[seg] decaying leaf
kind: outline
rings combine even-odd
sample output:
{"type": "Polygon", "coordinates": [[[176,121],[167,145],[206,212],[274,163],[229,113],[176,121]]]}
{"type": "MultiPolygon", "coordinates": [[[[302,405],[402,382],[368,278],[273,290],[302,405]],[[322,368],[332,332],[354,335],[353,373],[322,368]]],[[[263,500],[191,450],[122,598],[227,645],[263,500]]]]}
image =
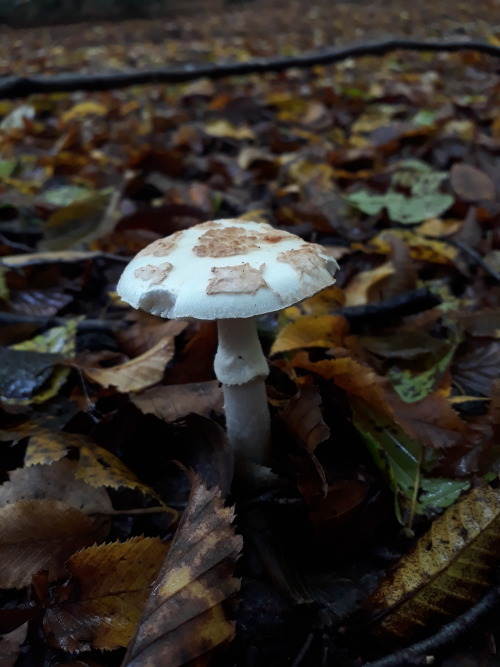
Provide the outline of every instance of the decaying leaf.
{"type": "Polygon", "coordinates": [[[387,576],[369,599],[367,604],[375,623],[375,631],[381,635],[395,637],[406,643],[431,631],[435,624],[449,621],[478,601],[494,580],[494,568],[498,561],[498,551],[500,544],[500,492],[485,485],[474,489],[433,523],[429,531],[419,540],[414,548],[401,559],[393,571],[387,576]]]}
{"type": "Polygon", "coordinates": [[[223,414],[223,396],[218,381],[208,381],[197,383],[189,383],[178,385],[157,386],[133,397],[132,402],[145,414],[153,414],[157,417],[167,422],[172,422],[182,418],[191,413],[208,417],[212,411],[219,415],[223,414]]]}
{"type": "Polygon", "coordinates": [[[167,364],[173,357],[175,350],[173,337],[168,337],[160,340],[154,347],[137,357],[123,364],[108,368],[101,368],[82,366],[82,370],[88,378],[104,387],[114,386],[123,393],[138,391],[157,383],[162,379],[167,364]]]}
{"type": "Polygon", "coordinates": [[[299,445],[303,448],[310,454],[313,454],[318,445],[328,439],[330,434],[330,430],[324,421],[321,409],[321,397],[316,387],[304,385],[301,386],[299,395],[289,400],[281,414],[284,423],[299,445]]]}
{"type": "Polygon", "coordinates": [[[103,540],[109,529],[108,517],[96,516],[91,518],[86,513],[60,501],[54,500],[19,500],[0,509],[0,558],[4,564],[0,573],[0,585],[4,588],[21,588],[30,584],[32,575],[42,570],[48,570],[50,580],[63,576],[65,562],[70,555],[82,548],[103,540]]]}
{"type": "Polygon", "coordinates": [[[67,569],[71,577],[68,583],[50,589],[51,605],[44,616],[44,629],[53,644],[62,650],[73,653],[92,648],[108,650],[127,645],[132,637],[149,594],[151,585],[162,566],[168,547],[157,538],[136,537],[124,542],[93,546],[82,550],[70,557],[67,563],[67,569]]]}
{"type": "Polygon", "coordinates": [[[167,557],[147,603],[137,632],[129,647],[123,664],[129,667],[155,667],[160,664],[167,664],[172,667],[184,664],[207,653],[233,637],[234,625],[226,617],[223,607],[224,601],[239,589],[239,581],[233,577],[233,568],[242,545],[241,537],[235,535],[232,525],[233,510],[224,506],[216,489],[209,490],[196,478],[191,492],[190,499],[167,557]]]}

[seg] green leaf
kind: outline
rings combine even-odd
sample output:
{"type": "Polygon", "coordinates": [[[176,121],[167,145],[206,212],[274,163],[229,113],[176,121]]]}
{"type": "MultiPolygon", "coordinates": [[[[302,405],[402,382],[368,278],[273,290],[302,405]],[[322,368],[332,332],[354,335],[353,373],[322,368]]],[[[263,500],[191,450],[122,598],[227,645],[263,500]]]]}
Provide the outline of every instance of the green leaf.
{"type": "Polygon", "coordinates": [[[451,363],[453,359],[456,349],[462,338],[459,331],[449,328],[448,339],[441,341],[441,345],[436,347],[434,344],[436,340],[429,336],[431,343],[427,360],[420,358],[418,365],[419,369],[426,365],[430,366],[425,370],[417,373],[411,368],[402,368],[398,366],[391,367],[387,376],[391,383],[393,388],[402,400],[407,403],[417,402],[423,399],[435,390],[440,379],[451,363]]]}
{"type": "Polygon", "coordinates": [[[437,193],[421,196],[417,196],[407,197],[402,194],[393,192],[389,192],[385,195],[388,214],[392,221],[404,224],[415,224],[440,215],[446,211],[453,203],[454,199],[451,195],[442,193],[437,193]]]}
{"type": "Polygon", "coordinates": [[[375,411],[361,399],[351,397],[350,401],[353,412],[353,424],[365,443],[375,463],[387,478],[390,487],[395,495],[395,509],[398,520],[401,524],[405,524],[404,517],[411,513],[411,506],[416,504],[417,493],[416,486],[419,482],[421,462],[423,453],[421,444],[404,433],[402,429],[386,417],[375,411]]]}
{"type": "Polygon", "coordinates": [[[0,179],[11,177],[14,172],[18,164],[17,159],[13,158],[11,159],[6,159],[0,160],[0,179]]]}
{"type": "Polygon", "coordinates": [[[52,189],[45,192],[40,195],[39,199],[43,201],[58,207],[63,207],[68,206],[75,202],[86,198],[92,195],[93,191],[83,187],[74,185],[66,185],[58,188],[52,189]]]}
{"type": "Polygon", "coordinates": [[[376,195],[364,190],[362,190],[357,192],[349,194],[346,197],[347,201],[364,213],[368,215],[375,215],[381,212],[386,204],[386,195],[376,195]]]}
{"type": "Polygon", "coordinates": [[[460,494],[470,488],[470,483],[468,480],[458,479],[457,480],[445,478],[431,478],[429,479],[422,479],[420,489],[421,489],[418,503],[419,507],[419,513],[429,510],[434,510],[443,509],[448,507],[458,500],[460,494]]]}

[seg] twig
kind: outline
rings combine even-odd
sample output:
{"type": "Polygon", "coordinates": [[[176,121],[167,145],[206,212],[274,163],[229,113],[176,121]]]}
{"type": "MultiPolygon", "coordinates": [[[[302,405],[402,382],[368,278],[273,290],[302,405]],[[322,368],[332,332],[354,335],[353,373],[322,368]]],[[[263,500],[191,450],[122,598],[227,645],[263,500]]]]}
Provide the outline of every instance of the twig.
{"type": "MultiPolygon", "coordinates": [[[[52,316],[52,317],[29,315],[25,315],[8,312],[0,312],[0,325],[11,325],[28,324],[47,327],[64,326],[67,324],[67,319],[62,317],[52,316]]],[[[126,323],[121,320],[110,320],[86,319],[78,322],[77,326],[78,332],[95,331],[105,331],[121,329],[127,327],[126,323]]]]}
{"type": "Polygon", "coordinates": [[[437,306],[442,302],[439,296],[431,292],[428,288],[424,287],[409,291],[396,296],[390,299],[367,305],[347,307],[342,308],[334,313],[344,317],[353,323],[378,319],[382,316],[393,317],[401,317],[421,312],[437,306]]]}
{"type": "Polygon", "coordinates": [[[308,637],[307,637],[305,642],[292,664],[291,667],[299,667],[309,650],[312,644],[314,637],[313,633],[309,633],[308,637]]]}
{"type": "Polygon", "coordinates": [[[464,254],[468,255],[471,259],[485,270],[495,281],[500,283],[500,274],[492,268],[485,262],[483,258],[478,252],[461,241],[457,240],[451,240],[447,242],[455,246],[461,250],[464,254]]]}
{"type": "Polygon", "coordinates": [[[428,664],[425,662],[427,656],[441,650],[448,645],[456,643],[458,638],[471,631],[473,627],[484,615],[492,610],[500,601],[500,586],[496,585],[478,603],[454,620],[442,627],[436,634],[409,647],[398,651],[381,659],[363,664],[363,667],[405,667],[428,664]]]}
{"type": "Polygon", "coordinates": [[[52,76],[39,76],[27,77],[7,76],[0,79],[0,98],[17,98],[36,93],[70,92],[77,90],[107,90],[135,85],[166,83],[182,83],[205,77],[212,79],[268,72],[279,72],[292,68],[307,68],[319,65],[329,65],[352,57],[369,56],[379,56],[395,50],[405,50],[439,52],[473,51],[494,57],[500,57],[500,47],[481,41],[423,41],[393,38],[383,41],[354,44],[339,48],[325,49],[319,52],[306,53],[295,57],[287,57],[252,59],[243,63],[205,64],[197,65],[187,64],[181,66],[119,72],[108,72],[88,74],[64,74],[52,76]]]}

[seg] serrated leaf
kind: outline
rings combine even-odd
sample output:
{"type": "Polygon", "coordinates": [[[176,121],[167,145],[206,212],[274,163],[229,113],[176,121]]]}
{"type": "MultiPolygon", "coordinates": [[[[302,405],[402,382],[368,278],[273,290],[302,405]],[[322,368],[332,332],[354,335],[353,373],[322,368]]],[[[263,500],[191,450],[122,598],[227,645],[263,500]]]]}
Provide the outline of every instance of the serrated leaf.
{"type": "Polygon", "coordinates": [[[242,545],[241,537],[235,535],[232,523],[234,514],[231,508],[225,507],[217,489],[208,490],[197,477],[194,482],[189,501],[173,543],[147,603],[136,635],[129,647],[122,665],[130,667],[155,667],[161,664],[177,667],[206,654],[224,642],[229,641],[234,636],[234,625],[226,618],[223,607],[224,601],[239,589],[239,581],[233,577],[233,568],[242,545]]]}
{"type": "Polygon", "coordinates": [[[47,569],[49,578],[53,580],[64,575],[64,563],[71,554],[104,538],[108,531],[108,519],[98,516],[91,518],[85,513],[63,502],[54,500],[22,500],[0,508],[0,558],[3,564],[0,573],[0,586],[4,588],[21,588],[30,584],[33,574],[47,569]]]}
{"type": "Polygon", "coordinates": [[[80,551],[68,558],[67,569],[71,575],[69,584],[51,590],[51,607],[46,612],[44,619],[44,629],[58,648],[67,652],[95,649],[106,650],[127,646],[132,637],[149,594],[151,586],[163,563],[169,547],[157,538],[136,537],[124,542],[93,546],[80,551]],[[75,592],[68,600],[68,588],[74,588],[75,592]]]}
{"type": "Polygon", "coordinates": [[[462,613],[477,602],[494,582],[494,569],[498,562],[498,551],[500,547],[500,490],[485,486],[474,489],[437,519],[412,550],[401,558],[395,569],[386,577],[367,603],[375,617],[375,633],[385,636],[395,636],[407,643],[431,631],[434,624],[447,622],[462,613]]]}

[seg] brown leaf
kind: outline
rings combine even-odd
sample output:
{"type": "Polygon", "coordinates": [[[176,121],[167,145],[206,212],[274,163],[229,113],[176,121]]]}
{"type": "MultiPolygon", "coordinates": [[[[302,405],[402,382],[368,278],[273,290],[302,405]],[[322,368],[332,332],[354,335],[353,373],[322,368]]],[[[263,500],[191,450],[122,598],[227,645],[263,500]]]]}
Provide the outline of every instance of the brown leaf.
{"type": "Polygon", "coordinates": [[[13,470],[9,475],[10,480],[0,486],[0,508],[22,500],[57,500],[89,514],[96,513],[106,513],[113,509],[107,492],[102,488],[94,488],[82,481],[74,478],[77,467],[77,462],[63,459],[48,465],[37,465],[13,470]]]}
{"type": "Polygon", "coordinates": [[[310,454],[313,454],[318,445],[328,439],[330,435],[330,430],[324,421],[321,406],[322,399],[318,389],[314,386],[302,385],[298,396],[289,400],[281,414],[282,419],[286,427],[294,437],[297,442],[310,454]]]}
{"type": "Polygon", "coordinates": [[[145,353],[167,337],[176,337],[188,326],[187,322],[176,320],[166,320],[140,310],[133,311],[127,319],[133,318],[134,323],[128,329],[116,331],[115,335],[125,353],[132,358],[136,357],[145,353]]]}
{"type": "Polygon", "coordinates": [[[108,368],[87,367],[83,366],[81,368],[85,375],[90,379],[104,387],[114,386],[121,392],[126,393],[140,390],[153,385],[160,381],[164,374],[166,365],[173,357],[175,351],[173,336],[161,340],[152,348],[145,353],[123,364],[108,368]]]}
{"type": "Polygon", "coordinates": [[[223,396],[218,381],[211,381],[177,385],[157,386],[133,397],[132,402],[145,414],[153,414],[157,417],[167,422],[172,422],[180,419],[192,413],[208,417],[213,410],[217,415],[223,414],[223,396]]]}
{"type": "Polygon", "coordinates": [[[188,505],[183,516],[173,543],[147,604],[137,633],[130,645],[122,665],[130,667],[156,667],[161,664],[176,667],[204,655],[222,643],[230,640],[234,634],[234,624],[226,619],[222,603],[239,589],[239,581],[233,577],[232,572],[242,544],[241,538],[235,535],[231,524],[234,516],[233,510],[224,506],[216,489],[207,489],[199,479],[195,478],[188,505]]]}
{"type": "Polygon", "coordinates": [[[272,355],[306,347],[322,347],[329,348],[340,344],[348,332],[349,326],[346,319],[339,316],[327,315],[317,316],[312,315],[301,317],[287,325],[280,331],[273,344],[270,354],[272,355]]]}
{"type": "Polygon", "coordinates": [[[490,396],[492,388],[492,384],[494,380],[500,377],[500,341],[495,341],[485,345],[479,345],[468,354],[463,357],[458,359],[452,366],[452,372],[453,382],[458,384],[464,390],[484,396],[490,396]]]}
{"type": "Polygon", "coordinates": [[[132,637],[149,594],[151,585],[162,566],[168,547],[157,538],[136,537],[124,542],[94,546],[80,551],[69,558],[67,568],[71,575],[70,583],[50,589],[51,606],[46,612],[44,619],[44,630],[56,647],[67,652],[95,649],[108,650],[127,645],[132,637]]]}
{"type": "Polygon", "coordinates": [[[465,202],[477,202],[483,200],[494,200],[496,197],[495,185],[489,176],[472,165],[461,163],[453,165],[450,174],[450,178],[452,186],[456,194],[465,202]]]}
{"type": "Polygon", "coordinates": [[[68,557],[83,547],[88,546],[103,539],[109,530],[109,521],[101,516],[90,517],[82,511],[78,510],[64,502],[53,500],[21,500],[0,508],[0,558],[3,564],[0,574],[0,585],[4,588],[21,588],[30,584],[32,575],[42,570],[48,570],[51,581],[64,575],[64,564],[68,557]]]}

